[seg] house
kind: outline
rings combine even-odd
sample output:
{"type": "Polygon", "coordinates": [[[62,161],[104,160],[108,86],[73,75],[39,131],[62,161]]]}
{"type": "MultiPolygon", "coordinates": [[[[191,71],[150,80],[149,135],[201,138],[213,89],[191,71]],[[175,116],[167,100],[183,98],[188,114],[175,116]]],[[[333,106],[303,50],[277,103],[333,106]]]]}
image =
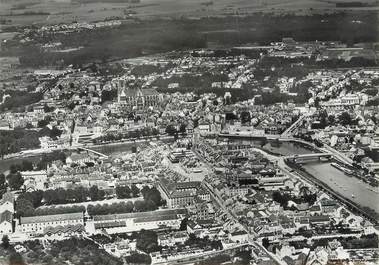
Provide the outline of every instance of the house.
{"type": "Polygon", "coordinates": [[[193,207],[191,207],[191,211],[196,219],[203,219],[214,218],[215,212],[214,205],[211,203],[207,201],[205,201],[198,197],[196,197],[195,200],[193,207]]]}
{"type": "Polygon", "coordinates": [[[222,224],[219,223],[214,220],[216,219],[199,219],[195,220],[189,220],[187,223],[187,232],[190,234],[195,234],[199,236],[199,237],[210,236],[210,238],[213,234],[215,236],[219,233],[222,228],[222,224]]]}
{"type": "Polygon", "coordinates": [[[22,171],[21,174],[24,179],[24,184],[27,189],[36,190],[44,190],[46,186],[47,180],[47,174],[46,170],[41,170],[43,171],[22,171]]]}
{"type": "Polygon", "coordinates": [[[0,202],[0,213],[7,211],[14,213],[14,195],[12,193],[8,192],[4,194],[0,202]]]}
{"type": "Polygon", "coordinates": [[[330,200],[332,199],[323,198],[320,203],[321,205],[321,209],[323,213],[328,214],[332,213],[338,209],[339,207],[339,206],[335,200],[330,200]]]}
{"type": "Polygon", "coordinates": [[[69,164],[77,164],[89,162],[93,161],[92,157],[85,153],[73,153],[68,157],[66,159],[66,163],[69,164]]]}
{"type": "Polygon", "coordinates": [[[311,224],[312,226],[323,225],[328,224],[330,221],[331,220],[329,216],[321,215],[315,215],[313,216],[304,216],[299,218],[298,222],[303,225],[307,227],[309,227],[311,224]]]}
{"type": "Polygon", "coordinates": [[[77,225],[79,224],[84,225],[84,216],[83,212],[75,212],[77,213],[60,214],[54,215],[38,216],[24,217],[20,217],[19,225],[20,227],[20,232],[31,234],[41,234],[45,233],[45,229],[49,227],[53,227],[73,225],[77,225]]]}
{"type": "Polygon", "coordinates": [[[0,214],[0,234],[11,234],[13,231],[13,212],[6,210],[0,214]]]}
{"type": "Polygon", "coordinates": [[[211,124],[209,122],[203,121],[199,123],[198,128],[201,134],[205,133],[209,133],[211,130],[211,124]]]}
{"type": "Polygon", "coordinates": [[[178,231],[167,234],[159,234],[158,237],[158,244],[161,246],[173,246],[177,244],[184,244],[185,242],[188,238],[188,233],[185,231],[178,231]]]}
{"type": "Polygon", "coordinates": [[[229,239],[234,242],[239,243],[244,243],[248,241],[248,233],[244,231],[236,231],[229,234],[229,239]]]}

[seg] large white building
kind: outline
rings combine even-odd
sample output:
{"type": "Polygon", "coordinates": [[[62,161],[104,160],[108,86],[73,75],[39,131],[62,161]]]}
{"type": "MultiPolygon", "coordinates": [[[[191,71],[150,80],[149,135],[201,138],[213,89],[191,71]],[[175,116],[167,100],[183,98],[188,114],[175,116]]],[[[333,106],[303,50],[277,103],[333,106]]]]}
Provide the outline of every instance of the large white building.
{"type": "Polygon", "coordinates": [[[106,230],[108,234],[117,233],[139,231],[142,229],[149,230],[155,230],[159,229],[163,230],[167,229],[171,230],[172,229],[176,230],[180,228],[181,221],[184,219],[188,212],[184,209],[169,209],[167,210],[162,210],[147,212],[128,213],[120,214],[101,215],[97,215],[93,217],[94,232],[99,231],[106,230]]]}
{"type": "Polygon", "coordinates": [[[40,234],[44,234],[46,231],[52,227],[75,225],[84,225],[84,216],[82,212],[76,212],[78,213],[73,213],[53,215],[39,216],[24,217],[20,217],[19,227],[19,231],[23,233],[34,235],[40,234]]]}
{"type": "Polygon", "coordinates": [[[193,205],[196,197],[198,197],[205,201],[210,201],[210,195],[200,181],[195,181],[174,183],[162,177],[159,182],[157,187],[160,192],[163,199],[166,200],[167,204],[170,208],[187,207],[185,206],[193,205]]]}

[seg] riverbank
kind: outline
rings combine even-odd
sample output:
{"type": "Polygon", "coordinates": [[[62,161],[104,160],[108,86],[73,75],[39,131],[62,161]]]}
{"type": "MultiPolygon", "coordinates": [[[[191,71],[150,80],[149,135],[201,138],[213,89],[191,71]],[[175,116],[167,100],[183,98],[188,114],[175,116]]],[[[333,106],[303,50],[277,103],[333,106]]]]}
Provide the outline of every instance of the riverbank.
{"type": "Polygon", "coordinates": [[[137,139],[130,140],[126,140],[118,142],[106,143],[97,145],[91,144],[90,145],[74,146],[66,148],[58,148],[53,150],[49,149],[41,149],[31,150],[26,153],[19,153],[5,159],[0,160],[0,172],[3,172],[9,169],[12,164],[18,164],[22,162],[20,161],[26,160],[34,163],[38,162],[41,158],[43,154],[51,153],[53,151],[72,151],[77,149],[83,147],[109,155],[116,153],[125,152],[131,152],[134,145],[138,148],[139,145],[145,144],[151,141],[156,141],[169,142],[174,140],[176,138],[173,136],[161,136],[159,137],[149,137],[137,139]]]}
{"type": "MultiPolygon", "coordinates": [[[[325,191],[332,196],[337,199],[344,204],[351,210],[354,212],[364,216],[372,222],[378,225],[379,223],[379,213],[374,209],[368,206],[363,205],[354,201],[346,196],[346,194],[341,194],[338,190],[334,189],[324,181],[315,176],[305,168],[295,163],[289,161],[285,161],[285,164],[290,168],[294,170],[301,176],[311,182],[319,188],[325,191]]],[[[371,200],[374,200],[375,205],[375,197],[371,197],[371,200]]],[[[353,197],[359,196],[358,194],[353,197]]],[[[345,176],[348,178],[350,177],[345,176]]],[[[333,182],[336,183],[338,182],[333,182]]]]}

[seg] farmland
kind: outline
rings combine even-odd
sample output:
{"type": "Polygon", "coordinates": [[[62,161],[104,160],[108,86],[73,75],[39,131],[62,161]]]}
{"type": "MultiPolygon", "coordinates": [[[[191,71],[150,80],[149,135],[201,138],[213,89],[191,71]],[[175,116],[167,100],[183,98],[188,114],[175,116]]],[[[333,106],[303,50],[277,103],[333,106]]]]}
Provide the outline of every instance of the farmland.
{"type": "Polygon", "coordinates": [[[85,21],[89,22],[118,17],[122,18],[129,17],[143,19],[151,19],[158,16],[176,18],[183,17],[195,17],[222,16],[234,14],[247,15],[256,12],[271,12],[279,14],[288,13],[298,14],[321,13],[328,13],[336,11],[351,10],[369,10],[378,9],[378,3],[374,0],[361,0],[362,7],[337,7],[335,3],[349,3],[349,0],[236,0],[216,0],[212,1],[200,0],[186,0],[182,1],[172,0],[139,0],[117,0],[106,1],[90,0],[36,0],[32,1],[26,0],[13,1],[7,0],[2,0],[0,3],[0,19],[7,21],[7,25],[53,24],[58,23],[66,23],[74,21],[85,21]]]}

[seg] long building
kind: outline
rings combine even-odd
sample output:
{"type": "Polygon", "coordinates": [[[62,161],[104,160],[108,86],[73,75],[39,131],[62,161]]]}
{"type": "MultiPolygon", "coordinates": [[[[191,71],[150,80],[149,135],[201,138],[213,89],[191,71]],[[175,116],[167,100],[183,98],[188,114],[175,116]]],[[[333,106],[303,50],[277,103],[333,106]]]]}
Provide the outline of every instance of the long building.
{"type": "Polygon", "coordinates": [[[113,233],[128,232],[138,231],[142,229],[149,230],[176,230],[180,228],[181,221],[187,216],[187,211],[184,209],[169,209],[165,210],[161,210],[148,212],[128,213],[120,214],[98,215],[93,217],[94,232],[101,230],[104,230],[111,234],[113,233]]]}
{"type": "Polygon", "coordinates": [[[44,234],[48,230],[52,228],[60,226],[64,227],[65,226],[79,225],[84,225],[84,216],[83,212],[78,212],[76,213],[61,214],[53,215],[38,216],[24,217],[20,217],[20,220],[19,224],[20,228],[20,232],[32,235],[44,234]]]}

